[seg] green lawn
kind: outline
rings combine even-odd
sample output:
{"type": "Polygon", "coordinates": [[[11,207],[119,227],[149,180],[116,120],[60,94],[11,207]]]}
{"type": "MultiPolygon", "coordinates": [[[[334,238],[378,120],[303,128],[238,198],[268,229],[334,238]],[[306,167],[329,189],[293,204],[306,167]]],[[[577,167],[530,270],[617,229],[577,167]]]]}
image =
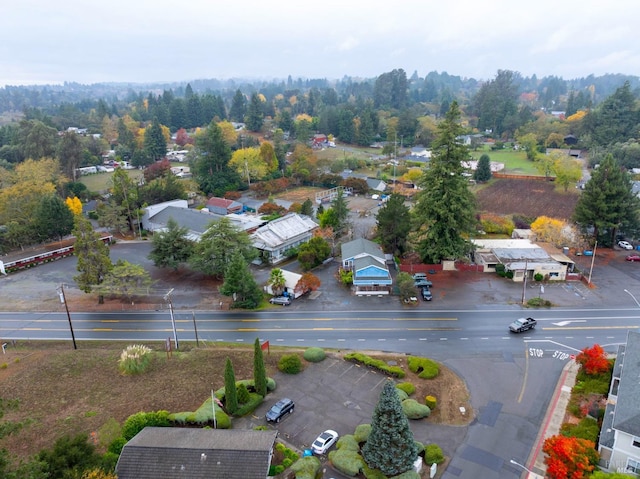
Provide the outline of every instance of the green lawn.
{"type": "Polygon", "coordinates": [[[489,156],[491,161],[505,164],[505,173],[529,175],[540,175],[536,168],[534,163],[528,160],[527,160],[525,151],[516,151],[512,149],[497,150],[492,151],[488,148],[484,150],[472,151],[471,154],[474,159],[479,159],[481,155],[485,153],[489,156]]]}
{"type": "MultiPolygon", "coordinates": [[[[105,193],[111,186],[111,180],[113,173],[102,172],[96,174],[81,176],[78,180],[85,185],[89,191],[96,193],[105,193]]],[[[137,184],[137,181],[143,174],[141,170],[136,169],[132,170],[126,170],[130,178],[132,178],[137,184]]]]}

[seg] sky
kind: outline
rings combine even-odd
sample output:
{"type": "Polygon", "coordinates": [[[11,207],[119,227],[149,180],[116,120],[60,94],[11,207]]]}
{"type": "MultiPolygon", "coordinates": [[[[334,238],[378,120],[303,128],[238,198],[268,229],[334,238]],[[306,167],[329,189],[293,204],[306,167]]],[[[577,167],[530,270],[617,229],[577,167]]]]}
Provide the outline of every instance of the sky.
{"type": "Polygon", "coordinates": [[[419,0],[323,0],[319,1],[265,0],[222,1],[218,0],[43,0],[5,0],[0,17],[0,86],[42,84],[120,82],[134,83],[188,81],[199,79],[259,79],[314,78],[339,79],[345,76],[368,79],[402,67],[409,77],[416,71],[421,78],[431,71],[490,81],[500,69],[520,72],[524,76],[558,76],[567,79],[611,73],[640,75],[640,2],[636,0],[535,0],[447,1],[419,0]]]}

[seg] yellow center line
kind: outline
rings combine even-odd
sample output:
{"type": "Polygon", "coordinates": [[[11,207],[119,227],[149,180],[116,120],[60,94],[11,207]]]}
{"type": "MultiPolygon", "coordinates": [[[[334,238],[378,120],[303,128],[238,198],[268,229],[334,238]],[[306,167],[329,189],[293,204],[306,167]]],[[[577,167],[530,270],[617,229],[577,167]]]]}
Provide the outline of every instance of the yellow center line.
{"type": "Polygon", "coordinates": [[[578,327],[580,326],[572,327],[543,327],[542,330],[554,331],[555,330],[596,330],[619,329],[636,329],[640,328],[640,326],[636,325],[630,326],[584,326],[578,327]]]}

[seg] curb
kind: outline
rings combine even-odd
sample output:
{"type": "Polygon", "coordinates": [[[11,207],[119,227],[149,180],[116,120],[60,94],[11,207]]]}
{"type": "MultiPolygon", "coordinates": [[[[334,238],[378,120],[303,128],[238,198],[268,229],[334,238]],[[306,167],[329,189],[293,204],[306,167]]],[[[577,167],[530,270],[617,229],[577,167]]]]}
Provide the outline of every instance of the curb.
{"type": "Polygon", "coordinates": [[[538,433],[532,452],[529,457],[527,463],[527,479],[533,479],[544,478],[546,473],[546,465],[544,462],[545,455],[542,451],[543,444],[545,439],[558,434],[562,425],[571,394],[571,390],[575,384],[577,374],[579,370],[579,365],[575,360],[571,360],[564,366],[563,370],[544,418],[543,423],[538,433]]]}

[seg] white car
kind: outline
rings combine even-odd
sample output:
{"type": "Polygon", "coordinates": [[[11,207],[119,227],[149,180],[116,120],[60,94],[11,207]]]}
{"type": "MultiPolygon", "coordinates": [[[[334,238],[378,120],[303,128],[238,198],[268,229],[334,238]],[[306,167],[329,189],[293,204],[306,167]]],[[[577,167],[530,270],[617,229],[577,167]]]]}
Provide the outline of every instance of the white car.
{"type": "Polygon", "coordinates": [[[321,455],[326,453],[330,447],[334,445],[337,441],[339,437],[338,433],[332,430],[326,430],[316,438],[311,447],[313,453],[321,455]]]}
{"type": "Polygon", "coordinates": [[[633,248],[633,247],[629,242],[625,241],[619,241],[618,244],[619,247],[628,250],[632,250],[633,248]]]}

